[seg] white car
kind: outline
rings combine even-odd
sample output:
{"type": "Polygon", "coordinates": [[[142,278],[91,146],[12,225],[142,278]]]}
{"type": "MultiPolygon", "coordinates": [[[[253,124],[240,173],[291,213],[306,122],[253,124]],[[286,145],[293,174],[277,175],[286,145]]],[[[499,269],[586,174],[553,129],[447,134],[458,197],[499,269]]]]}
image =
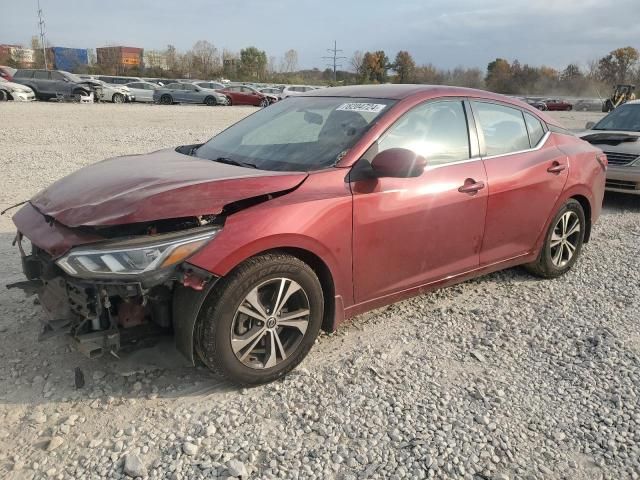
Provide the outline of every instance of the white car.
{"type": "Polygon", "coordinates": [[[124,85],[110,84],[100,80],[92,79],[91,83],[96,93],[96,100],[105,102],[120,103],[131,102],[135,101],[135,97],[127,86],[124,85]]]}
{"type": "Polygon", "coordinates": [[[27,86],[12,82],[10,82],[0,77],[0,101],[12,100],[17,101],[32,101],[36,100],[35,94],[31,88],[27,86]]]}
{"type": "Polygon", "coordinates": [[[316,87],[300,85],[291,85],[284,88],[280,95],[282,99],[292,96],[300,95],[305,93],[316,89],[316,87]]]}
{"type": "Polygon", "coordinates": [[[129,90],[134,97],[136,102],[146,102],[153,103],[153,94],[155,90],[159,88],[159,85],[154,83],[143,81],[129,83],[125,85],[129,90]]]}

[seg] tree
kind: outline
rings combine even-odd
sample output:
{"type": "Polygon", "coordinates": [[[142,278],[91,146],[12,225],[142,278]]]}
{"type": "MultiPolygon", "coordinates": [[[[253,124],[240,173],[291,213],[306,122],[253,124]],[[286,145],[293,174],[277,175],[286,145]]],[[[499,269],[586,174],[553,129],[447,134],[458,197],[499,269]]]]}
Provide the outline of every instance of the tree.
{"type": "Polygon", "coordinates": [[[574,81],[578,78],[583,77],[583,75],[578,65],[572,63],[565,68],[560,75],[560,79],[563,81],[574,81]]]}
{"type": "Polygon", "coordinates": [[[378,51],[374,52],[366,52],[363,57],[363,66],[364,80],[376,83],[385,83],[387,80],[387,71],[391,66],[389,60],[384,51],[378,51]]]}
{"type": "Polygon", "coordinates": [[[33,68],[45,68],[45,64],[44,57],[43,48],[41,43],[39,37],[35,36],[32,36],[31,41],[31,48],[33,51],[33,68]]]}
{"type": "Polygon", "coordinates": [[[396,56],[394,64],[394,69],[397,74],[397,79],[398,83],[412,83],[415,79],[415,70],[416,66],[413,58],[409,52],[405,51],[399,51],[396,56]]]}
{"type": "Polygon", "coordinates": [[[633,74],[634,67],[640,58],[638,50],[629,46],[630,47],[619,48],[610,52],[609,54],[599,60],[598,66],[599,76],[601,80],[610,84],[625,83],[633,74]]]}
{"type": "Polygon", "coordinates": [[[512,77],[511,66],[507,60],[498,57],[497,59],[489,63],[487,69],[487,74],[485,78],[486,87],[490,90],[500,93],[512,93],[512,77]]]}
{"type": "Polygon", "coordinates": [[[350,65],[352,69],[356,76],[356,81],[360,83],[364,80],[365,75],[364,68],[364,57],[362,51],[356,50],[350,60],[350,65]]]}
{"type": "Polygon", "coordinates": [[[252,80],[255,79],[262,80],[265,76],[267,61],[267,57],[265,52],[252,46],[241,50],[240,53],[240,70],[241,74],[244,78],[252,80]]]}
{"type": "Polygon", "coordinates": [[[213,44],[205,40],[200,40],[195,43],[190,52],[194,71],[199,76],[206,79],[213,78],[218,75],[221,69],[220,58],[218,51],[213,44]]]}
{"type": "Polygon", "coordinates": [[[294,49],[290,49],[285,52],[283,59],[283,73],[292,73],[296,71],[298,67],[298,52],[294,49]]]}

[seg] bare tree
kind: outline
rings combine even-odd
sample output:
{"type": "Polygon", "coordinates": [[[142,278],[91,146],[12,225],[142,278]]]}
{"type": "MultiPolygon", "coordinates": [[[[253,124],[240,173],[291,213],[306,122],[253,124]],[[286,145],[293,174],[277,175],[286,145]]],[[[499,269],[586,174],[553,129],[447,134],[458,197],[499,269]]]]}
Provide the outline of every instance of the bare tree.
{"type": "Polygon", "coordinates": [[[200,74],[205,78],[212,78],[220,72],[221,66],[220,56],[217,50],[213,44],[205,40],[198,40],[188,53],[191,57],[194,74],[200,74]]]}
{"type": "Polygon", "coordinates": [[[356,50],[350,60],[350,65],[352,69],[356,74],[359,78],[362,75],[363,71],[364,59],[364,55],[360,50],[356,50]]]}
{"type": "Polygon", "coordinates": [[[292,73],[296,71],[298,67],[298,52],[294,49],[290,49],[285,52],[283,60],[284,66],[283,71],[286,73],[292,73]]]}

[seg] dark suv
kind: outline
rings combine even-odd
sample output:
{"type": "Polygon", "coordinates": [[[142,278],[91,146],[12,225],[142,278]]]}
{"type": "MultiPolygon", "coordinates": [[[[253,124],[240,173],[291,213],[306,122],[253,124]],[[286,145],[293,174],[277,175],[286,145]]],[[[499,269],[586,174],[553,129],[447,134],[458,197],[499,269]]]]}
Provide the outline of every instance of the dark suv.
{"type": "Polygon", "coordinates": [[[28,86],[32,89],[39,100],[47,100],[52,98],[56,98],[61,95],[65,97],[74,96],[82,96],[89,95],[93,90],[89,81],[82,79],[75,75],[65,71],[59,70],[29,69],[18,69],[13,77],[13,82],[28,86]]]}

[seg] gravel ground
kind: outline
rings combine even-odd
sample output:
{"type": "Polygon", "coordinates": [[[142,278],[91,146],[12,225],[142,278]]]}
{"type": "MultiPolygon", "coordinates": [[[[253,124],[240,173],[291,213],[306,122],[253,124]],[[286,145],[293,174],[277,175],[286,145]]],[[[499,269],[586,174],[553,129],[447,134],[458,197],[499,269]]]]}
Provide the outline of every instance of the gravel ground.
{"type": "MultiPolygon", "coordinates": [[[[10,245],[14,231],[7,217],[0,222],[0,478],[126,478],[135,476],[176,479],[225,478],[374,478],[561,479],[640,478],[640,339],[638,255],[640,199],[607,195],[604,214],[574,271],[560,279],[540,282],[519,269],[508,270],[364,314],[334,334],[321,337],[305,362],[284,380],[266,386],[239,390],[201,368],[189,368],[165,339],[115,357],[89,361],[69,349],[62,338],[36,344],[40,309],[17,292],[4,290],[4,284],[22,279],[17,252],[10,245]],[[79,390],[74,387],[75,367],[81,367],[86,385],[79,390]]],[[[254,109],[123,105],[33,104],[0,104],[2,128],[0,165],[3,173],[0,207],[25,199],[54,180],[84,165],[106,157],[201,141],[254,109]]],[[[579,128],[599,114],[558,113],[568,128],[579,128]]]]}

